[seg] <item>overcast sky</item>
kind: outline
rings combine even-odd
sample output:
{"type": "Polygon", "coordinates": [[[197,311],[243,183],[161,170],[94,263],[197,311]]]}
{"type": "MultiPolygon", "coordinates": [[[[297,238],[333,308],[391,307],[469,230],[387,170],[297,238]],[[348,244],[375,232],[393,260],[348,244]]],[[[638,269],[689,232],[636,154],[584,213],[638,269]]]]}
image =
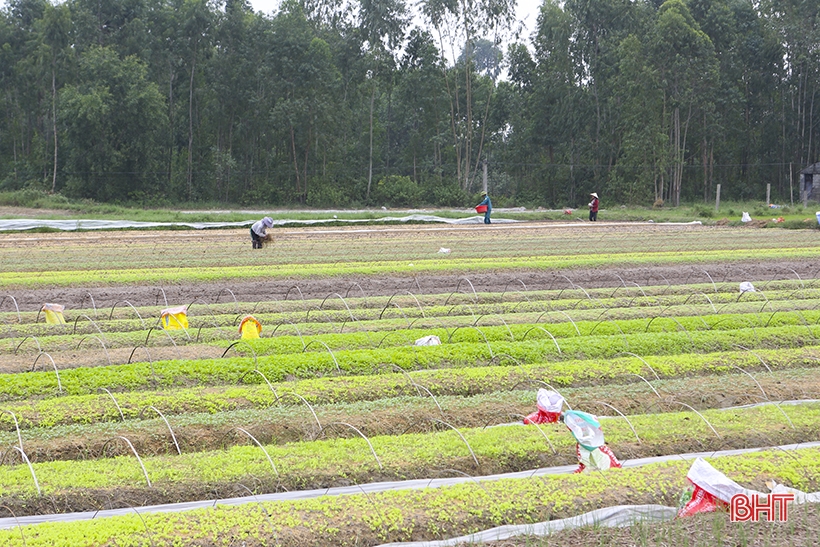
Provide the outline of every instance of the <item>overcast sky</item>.
{"type": "MultiPolygon", "coordinates": [[[[521,38],[525,43],[529,42],[529,34],[534,30],[539,8],[544,0],[517,0],[517,20],[523,21],[526,29],[521,38]]],[[[269,15],[279,6],[281,0],[250,0],[250,3],[255,11],[260,11],[269,15]]],[[[412,1],[407,3],[411,5],[416,2],[412,1]]]]}

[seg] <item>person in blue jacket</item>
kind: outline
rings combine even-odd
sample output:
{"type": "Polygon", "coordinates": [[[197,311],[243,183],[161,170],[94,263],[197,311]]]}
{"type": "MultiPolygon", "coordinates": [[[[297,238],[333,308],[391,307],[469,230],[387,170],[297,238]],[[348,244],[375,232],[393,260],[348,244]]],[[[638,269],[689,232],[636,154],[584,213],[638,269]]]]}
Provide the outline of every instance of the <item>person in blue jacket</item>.
{"type": "Polygon", "coordinates": [[[484,224],[491,224],[490,217],[492,210],[492,205],[489,197],[486,191],[482,191],[483,201],[478,206],[486,205],[487,207],[484,218],[484,224]]]}

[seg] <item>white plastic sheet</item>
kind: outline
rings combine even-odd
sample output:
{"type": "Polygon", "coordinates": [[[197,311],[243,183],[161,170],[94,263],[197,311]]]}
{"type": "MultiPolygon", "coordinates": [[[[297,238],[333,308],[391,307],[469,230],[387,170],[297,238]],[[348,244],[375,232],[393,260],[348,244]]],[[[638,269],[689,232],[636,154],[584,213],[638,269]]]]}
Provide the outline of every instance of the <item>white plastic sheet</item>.
{"type": "MultiPolygon", "coordinates": [[[[68,220],[26,219],[0,219],[0,231],[18,231],[45,228],[67,231],[84,230],[127,229],[139,229],[173,227],[186,227],[194,229],[225,228],[251,226],[256,220],[232,222],[147,222],[120,220],[98,220],[90,219],[68,220]]],[[[421,222],[432,223],[457,224],[483,224],[483,216],[475,216],[463,218],[448,218],[425,214],[411,214],[401,217],[385,217],[374,219],[338,219],[334,218],[301,220],[293,219],[279,219],[273,221],[273,226],[296,225],[312,225],[334,223],[365,224],[421,222]]],[[[515,223],[520,221],[509,219],[497,218],[492,221],[496,223],[515,223]]]]}
{"type": "Polygon", "coordinates": [[[495,541],[501,541],[514,537],[523,535],[546,536],[563,530],[589,526],[618,527],[629,526],[642,521],[651,521],[655,522],[672,520],[676,514],[675,508],[658,505],[632,505],[630,506],[618,506],[599,509],[578,516],[533,524],[501,526],[473,534],[445,540],[413,542],[404,542],[383,544],[377,547],[450,547],[459,545],[481,543],[495,541]]]}
{"type": "Polygon", "coordinates": [[[429,335],[416,340],[414,346],[430,346],[441,345],[441,341],[439,337],[435,335],[429,335]]]}
{"type": "MultiPolygon", "coordinates": [[[[456,477],[436,479],[418,479],[403,481],[373,483],[351,486],[256,495],[236,498],[177,503],[131,508],[125,508],[84,512],[43,515],[22,516],[17,518],[0,518],[0,529],[9,529],[20,525],[87,520],[130,514],[135,511],[142,513],[153,513],[176,512],[212,507],[216,505],[240,505],[250,503],[297,500],[339,495],[357,495],[365,493],[414,489],[437,488],[456,484],[507,479],[518,479],[565,474],[570,474],[577,468],[575,464],[555,467],[478,477],[456,477]]],[[[811,448],[820,448],[820,441],[782,446],[669,455],[628,460],[622,463],[624,468],[638,467],[649,464],[669,461],[690,460],[700,457],[707,458],[738,455],[776,449],[784,451],[811,448]]]]}
{"type": "Polygon", "coordinates": [[[750,292],[756,292],[756,291],[752,283],[747,281],[745,281],[740,283],[739,288],[739,289],[741,293],[750,292]]]}

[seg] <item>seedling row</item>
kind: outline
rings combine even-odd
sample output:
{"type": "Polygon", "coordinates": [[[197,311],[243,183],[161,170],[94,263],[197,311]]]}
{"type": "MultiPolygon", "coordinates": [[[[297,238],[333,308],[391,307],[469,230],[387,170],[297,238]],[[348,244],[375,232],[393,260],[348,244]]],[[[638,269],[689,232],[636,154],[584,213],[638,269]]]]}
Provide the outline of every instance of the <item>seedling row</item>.
{"type": "MultiPolygon", "coordinates": [[[[631,234],[581,250],[586,236],[556,245],[538,257],[526,251],[545,247],[543,237],[517,247],[496,230],[484,242],[504,250],[491,257],[480,244],[465,247],[462,256],[435,257],[393,237],[373,237],[373,247],[357,241],[358,261],[336,259],[330,241],[311,240],[298,260],[285,260],[297,250],[283,243],[282,256],[260,259],[281,269],[264,269],[243,258],[227,266],[230,244],[215,247],[216,262],[193,258],[189,268],[166,268],[175,249],[184,260],[185,246],[136,244],[104,268],[67,248],[59,252],[65,267],[35,275],[21,271],[27,257],[6,263],[0,281],[10,292],[0,303],[0,468],[0,516],[103,509],[249,495],[249,503],[238,508],[110,520],[104,533],[93,523],[0,530],[0,541],[32,545],[72,541],[90,544],[161,544],[165,542],[230,544],[237,536],[249,544],[316,545],[352,540],[362,544],[450,537],[497,524],[535,522],[619,502],[674,503],[684,485],[685,461],[579,477],[534,478],[436,489],[285,503],[254,503],[259,494],[410,478],[467,477],[575,463],[574,439],[560,425],[524,426],[520,419],[535,408],[535,392],[542,387],[560,391],[570,406],[602,417],[609,445],[620,459],[798,443],[818,439],[820,385],[815,378],[820,359],[820,281],[809,270],[785,268],[755,282],[755,292],[739,293],[737,281],[694,271],[698,260],[804,260],[818,253],[799,236],[732,238],[717,230],[714,240],[678,232],[657,252],[631,234]],[[539,286],[520,280],[489,290],[476,290],[469,276],[479,272],[595,267],[605,264],[680,264],[692,270],[690,283],[648,280],[641,284],[622,278],[619,286],[582,287],[565,274],[539,286]],[[170,281],[221,284],[210,298],[145,303],[145,293],[106,302],[95,287],[164,284],[170,281]],[[46,325],[36,309],[18,309],[14,291],[61,287],[89,287],[66,311],[66,325],[46,325]],[[258,279],[263,270],[276,279],[295,276],[294,282],[280,298],[250,299],[227,288],[235,279],[258,279]],[[311,277],[349,276],[323,297],[304,297],[298,283],[311,277]],[[161,308],[188,304],[189,328],[167,331],[158,323],[161,308]],[[351,280],[389,273],[407,282],[373,295],[351,280]],[[238,321],[250,313],[263,323],[262,338],[239,340],[238,321]],[[430,275],[453,277],[450,289],[424,290],[430,275]],[[441,345],[416,346],[416,339],[436,335],[441,345]],[[472,510],[443,509],[464,504],[470,498],[472,510]]],[[[747,486],[760,488],[767,478],[812,491],[818,487],[818,450],[806,449],[787,454],[772,452],[716,461],[715,465],[747,486]]],[[[100,256],[118,254],[104,244],[100,256]]]]}

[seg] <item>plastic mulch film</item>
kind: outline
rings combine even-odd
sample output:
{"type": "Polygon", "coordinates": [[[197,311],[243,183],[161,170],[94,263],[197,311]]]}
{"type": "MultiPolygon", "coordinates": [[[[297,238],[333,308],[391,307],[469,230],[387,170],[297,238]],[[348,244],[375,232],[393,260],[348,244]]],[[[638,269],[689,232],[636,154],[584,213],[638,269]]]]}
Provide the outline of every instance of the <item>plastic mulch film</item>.
{"type": "Polygon", "coordinates": [[[592,526],[619,527],[628,526],[644,521],[658,522],[671,520],[675,518],[676,512],[675,508],[660,505],[631,505],[627,506],[617,506],[599,509],[573,517],[533,524],[501,526],[473,534],[445,540],[418,542],[404,542],[383,544],[378,547],[447,547],[461,545],[505,540],[513,537],[525,535],[536,536],[546,536],[563,530],[592,526]]]}
{"type": "MultiPolygon", "coordinates": [[[[131,514],[136,510],[141,514],[150,513],[177,512],[210,507],[217,505],[226,506],[275,501],[289,501],[339,495],[358,495],[366,493],[414,489],[436,488],[465,483],[509,479],[569,474],[575,470],[575,465],[560,466],[478,477],[456,477],[436,479],[422,479],[364,484],[360,485],[285,492],[224,499],[199,501],[83,512],[24,516],[16,518],[0,518],[0,529],[8,529],[22,525],[83,520],[131,514]]],[[[812,442],[771,447],[767,447],[669,455],[628,460],[622,463],[624,468],[637,467],[653,463],[725,456],[732,456],[776,449],[784,451],[820,447],[820,442],[812,442]]]]}
{"type": "MultiPolygon", "coordinates": [[[[47,228],[65,231],[88,230],[123,229],[138,229],[172,227],[186,227],[194,229],[225,228],[233,228],[251,226],[256,221],[222,222],[150,222],[119,220],[100,220],[90,219],[68,220],[28,219],[0,219],[0,231],[17,231],[47,228]]],[[[401,217],[384,217],[376,219],[310,219],[306,220],[288,219],[281,219],[273,220],[273,226],[296,225],[336,224],[370,224],[420,222],[451,224],[476,224],[483,223],[483,216],[474,216],[462,218],[446,218],[433,215],[421,214],[413,214],[401,217]]],[[[500,219],[493,219],[497,223],[515,223],[520,221],[509,219],[500,219]]]]}

